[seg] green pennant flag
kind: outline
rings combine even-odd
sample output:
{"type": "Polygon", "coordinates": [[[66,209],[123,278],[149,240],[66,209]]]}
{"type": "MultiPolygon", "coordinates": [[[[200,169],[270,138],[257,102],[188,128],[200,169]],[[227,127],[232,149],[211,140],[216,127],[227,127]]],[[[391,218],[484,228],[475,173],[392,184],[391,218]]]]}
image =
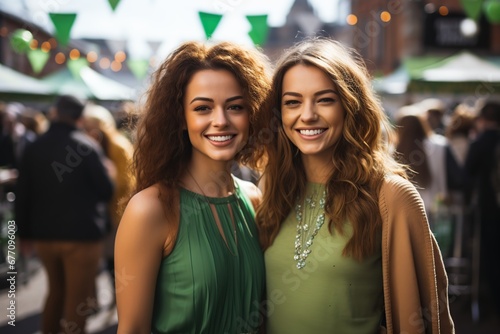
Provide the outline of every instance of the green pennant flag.
{"type": "Polygon", "coordinates": [[[210,39],[212,35],[216,29],[221,20],[223,15],[203,12],[198,12],[199,14],[200,19],[202,23],[205,33],[207,39],[210,39]]]}
{"type": "Polygon", "coordinates": [[[464,11],[468,17],[476,21],[480,18],[482,7],[483,0],[461,0],[462,8],[463,6],[464,11]]]}
{"type": "Polygon", "coordinates": [[[27,53],[27,57],[30,63],[34,73],[37,74],[41,72],[45,66],[50,56],[50,52],[45,52],[39,49],[31,50],[30,48],[27,53]]]}
{"type": "Polygon", "coordinates": [[[27,30],[23,29],[16,29],[11,35],[10,39],[10,43],[12,48],[15,52],[19,54],[23,54],[30,50],[30,44],[33,39],[33,36],[31,32],[27,30]]]}
{"type": "Polygon", "coordinates": [[[74,60],[68,59],[67,64],[67,66],[71,73],[74,78],[76,79],[80,78],[80,71],[89,64],[86,58],[82,57],[79,58],[74,60]]]}
{"type": "Polygon", "coordinates": [[[147,75],[149,68],[149,60],[145,59],[128,59],[126,62],[130,70],[134,75],[137,79],[142,79],[147,75]]]}
{"type": "Polygon", "coordinates": [[[268,31],[267,19],[268,15],[247,15],[246,17],[250,23],[252,27],[248,34],[251,38],[255,45],[259,45],[260,46],[264,44],[267,39],[268,31]]]}
{"type": "Polygon", "coordinates": [[[498,0],[488,0],[484,2],[484,12],[487,19],[489,23],[494,24],[500,24],[500,1],[498,0]]]}
{"type": "Polygon", "coordinates": [[[113,12],[115,11],[117,7],[120,2],[120,0],[108,0],[109,4],[113,11],[113,12]]]}
{"type": "Polygon", "coordinates": [[[75,13],[48,13],[53,23],[56,30],[55,34],[58,41],[62,46],[66,46],[70,40],[70,36],[71,30],[76,18],[77,14],[75,13]]]}

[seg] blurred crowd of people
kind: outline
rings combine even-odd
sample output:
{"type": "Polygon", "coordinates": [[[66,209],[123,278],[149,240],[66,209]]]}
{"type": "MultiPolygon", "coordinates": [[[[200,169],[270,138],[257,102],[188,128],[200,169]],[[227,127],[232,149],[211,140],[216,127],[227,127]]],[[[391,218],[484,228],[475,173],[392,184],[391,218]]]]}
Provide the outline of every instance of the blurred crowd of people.
{"type": "MultiPolygon", "coordinates": [[[[2,184],[2,200],[14,202],[14,216],[18,229],[18,246],[24,258],[37,256],[47,273],[49,286],[43,314],[42,329],[44,333],[57,333],[62,326],[67,332],[74,328],[85,328],[86,318],[99,310],[95,282],[96,275],[106,269],[114,282],[113,249],[116,230],[121,217],[120,200],[129,194],[134,186],[134,178],[130,170],[133,148],[128,125],[133,116],[133,103],[124,103],[121,109],[112,113],[102,105],[84,102],[70,95],[59,97],[49,111],[44,112],[15,103],[1,104],[0,114],[2,127],[0,143],[0,167],[9,172],[8,182],[2,184]],[[7,199],[7,193],[16,195],[7,199]],[[64,324],[59,323],[64,318],[64,324]]],[[[114,288],[109,294],[114,296],[114,288]]]]}
{"type": "Polygon", "coordinates": [[[445,259],[456,259],[448,262],[450,267],[457,264],[457,260],[466,260],[465,280],[461,275],[460,281],[455,281],[456,277],[450,274],[450,285],[472,285],[474,275],[480,280],[476,287],[480,292],[479,304],[484,306],[483,310],[497,309],[488,316],[498,316],[500,293],[498,284],[500,273],[495,257],[499,252],[499,244],[496,240],[500,226],[500,189],[498,180],[500,171],[500,103],[493,101],[478,101],[472,106],[462,102],[450,108],[437,98],[430,98],[411,105],[401,107],[395,116],[395,122],[397,126],[397,137],[394,143],[395,154],[401,161],[409,166],[408,172],[412,177],[422,197],[431,227],[437,239],[445,259]],[[471,264],[475,254],[479,254],[479,260],[471,264]]]}
{"type": "MultiPolygon", "coordinates": [[[[16,103],[0,103],[0,168],[10,171],[14,180],[20,172],[19,181],[2,184],[1,200],[6,201],[5,194],[10,191],[16,195],[16,219],[23,228],[19,235],[29,252],[28,241],[34,240],[36,252],[49,275],[49,295],[45,312],[50,315],[43,325],[47,333],[60,325],[58,321],[64,313],[69,325],[83,326],[88,315],[98,310],[97,304],[87,304],[85,310],[77,304],[89,296],[95,298],[95,276],[99,270],[105,268],[113,275],[113,242],[121,214],[120,201],[130,193],[135,183],[129,167],[133,157],[133,131],[130,125],[136,105],[132,102],[126,103],[113,112],[96,103],[84,103],[71,96],[62,96],[49,111],[38,110],[16,103]],[[73,224],[80,219],[87,219],[100,228],[98,233],[75,229],[73,224]],[[74,244],[81,240],[93,241],[95,248],[74,250],[74,244]],[[36,218],[37,224],[60,222],[55,228],[27,228],[36,218]],[[64,271],[77,272],[80,277],[71,284],[64,280],[64,271]],[[92,266],[88,265],[90,254],[95,254],[92,266]],[[48,168],[42,168],[42,162],[48,159],[48,168]],[[72,182],[61,182],[61,178],[72,179],[72,182]],[[93,165],[88,162],[90,155],[94,157],[93,165]],[[71,227],[66,235],[64,224],[71,227]],[[84,260],[78,258],[78,252],[82,252],[84,260]],[[61,202],[54,202],[53,198],[59,198],[61,202]]],[[[408,172],[424,200],[426,212],[444,257],[472,257],[471,239],[474,223],[479,225],[480,251],[480,278],[486,288],[484,294],[499,310],[500,294],[499,288],[500,268],[495,259],[500,244],[496,241],[500,225],[500,104],[492,101],[481,101],[472,106],[462,103],[449,107],[439,99],[431,98],[400,108],[394,118],[398,137],[387,139],[399,161],[409,165],[408,172]]],[[[249,169],[237,169],[235,173],[256,183],[257,174],[249,169]]]]}

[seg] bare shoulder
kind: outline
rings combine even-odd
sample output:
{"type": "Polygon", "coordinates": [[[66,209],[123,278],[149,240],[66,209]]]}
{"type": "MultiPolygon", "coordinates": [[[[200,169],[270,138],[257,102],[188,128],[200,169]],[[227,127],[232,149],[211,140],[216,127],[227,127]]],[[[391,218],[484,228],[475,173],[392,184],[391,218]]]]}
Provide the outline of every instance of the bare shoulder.
{"type": "Polygon", "coordinates": [[[165,214],[162,202],[159,197],[159,186],[154,185],[139,192],[132,197],[126,207],[118,228],[117,237],[123,240],[142,242],[147,242],[163,249],[168,242],[169,230],[168,218],[165,214]]]}
{"type": "Polygon", "coordinates": [[[165,219],[162,203],[159,198],[159,189],[155,184],[139,192],[132,197],[126,207],[124,215],[124,218],[133,218],[134,221],[140,221],[145,224],[155,224],[165,219]]]}
{"type": "Polygon", "coordinates": [[[254,208],[255,210],[260,204],[262,199],[262,195],[261,191],[256,185],[251,182],[243,180],[240,179],[235,177],[237,180],[242,192],[243,192],[248,196],[251,201],[254,208]]]}

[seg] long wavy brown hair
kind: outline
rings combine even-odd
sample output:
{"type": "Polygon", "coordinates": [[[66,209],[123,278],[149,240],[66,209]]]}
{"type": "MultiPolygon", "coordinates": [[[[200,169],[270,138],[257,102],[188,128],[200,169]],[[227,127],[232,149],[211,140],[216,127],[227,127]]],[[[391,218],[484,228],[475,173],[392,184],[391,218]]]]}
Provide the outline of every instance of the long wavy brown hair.
{"type": "Polygon", "coordinates": [[[232,73],[242,88],[244,99],[249,111],[250,119],[249,140],[234,160],[251,166],[255,165],[262,152],[252,139],[253,134],[256,133],[255,120],[270,89],[269,62],[266,56],[257,49],[248,49],[233,43],[225,42],[209,45],[198,42],[186,42],[171,53],[153,74],[152,83],[146,95],[146,100],[140,115],[137,128],[133,166],[136,177],[136,188],[134,194],[153,185],[160,185],[160,198],[164,204],[165,211],[171,215],[178,212],[177,196],[180,177],[185,171],[191,156],[192,146],[186,133],[183,129],[184,117],[183,100],[187,85],[194,74],[203,69],[226,70],[232,73]]]}
{"type": "Polygon", "coordinates": [[[268,161],[264,174],[264,194],[263,201],[257,212],[257,220],[260,231],[261,244],[265,249],[271,245],[279,232],[280,226],[295,205],[297,200],[301,201],[304,195],[307,181],[300,153],[297,148],[287,137],[283,129],[280,109],[283,77],[287,71],[295,65],[302,64],[316,67],[324,72],[336,86],[345,114],[344,126],[342,134],[331,153],[333,171],[326,185],[327,195],[326,213],[329,218],[329,228],[331,232],[335,229],[339,233],[344,233],[344,224],[347,220],[352,224],[353,234],[343,250],[343,255],[360,260],[373,253],[377,247],[381,222],[381,217],[378,206],[378,192],[385,174],[397,174],[405,177],[404,169],[391,157],[387,144],[382,137],[382,126],[389,136],[393,130],[373,90],[367,70],[360,57],[353,51],[330,39],[315,38],[302,41],[285,51],[277,63],[273,79],[266,117],[262,119],[262,128],[267,129],[265,143],[268,161]]]}

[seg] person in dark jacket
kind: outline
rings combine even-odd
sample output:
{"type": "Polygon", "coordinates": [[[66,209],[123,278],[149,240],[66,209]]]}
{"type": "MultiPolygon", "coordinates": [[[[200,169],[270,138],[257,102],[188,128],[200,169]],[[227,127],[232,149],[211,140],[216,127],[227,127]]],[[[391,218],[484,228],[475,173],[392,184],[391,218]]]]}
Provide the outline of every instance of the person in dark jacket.
{"type": "Polygon", "coordinates": [[[481,244],[480,249],[481,282],[487,283],[481,285],[490,289],[483,294],[486,298],[490,299],[494,308],[492,316],[496,317],[500,316],[500,269],[497,258],[500,251],[500,244],[497,239],[500,234],[500,103],[489,101],[480,110],[476,120],[476,126],[477,136],[470,146],[465,163],[465,171],[473,186],[472,204],[476,211],[476,215],[479,219],[481,244]]]}
{"type": "Polygon", "coordinates": [[[36,252],[46,271],[48,278],[48,294],[42,317],[42,333],[85,333],[86,317],[92,313],[91,292],[102,251],[104,237],[108,228],[108,219],[107,204],[113,194],[112,167],[107,168],[107,163],[96,142],[77,129],[76,125],[82,114],[84,104],[75,97],[66,95],[58,98],[52,111],[52,122],[48,131],[26,148],[20,167],[16,193],[15,211],[18,228],[18,235],[23,242],[33,242],[36,252]]]}

